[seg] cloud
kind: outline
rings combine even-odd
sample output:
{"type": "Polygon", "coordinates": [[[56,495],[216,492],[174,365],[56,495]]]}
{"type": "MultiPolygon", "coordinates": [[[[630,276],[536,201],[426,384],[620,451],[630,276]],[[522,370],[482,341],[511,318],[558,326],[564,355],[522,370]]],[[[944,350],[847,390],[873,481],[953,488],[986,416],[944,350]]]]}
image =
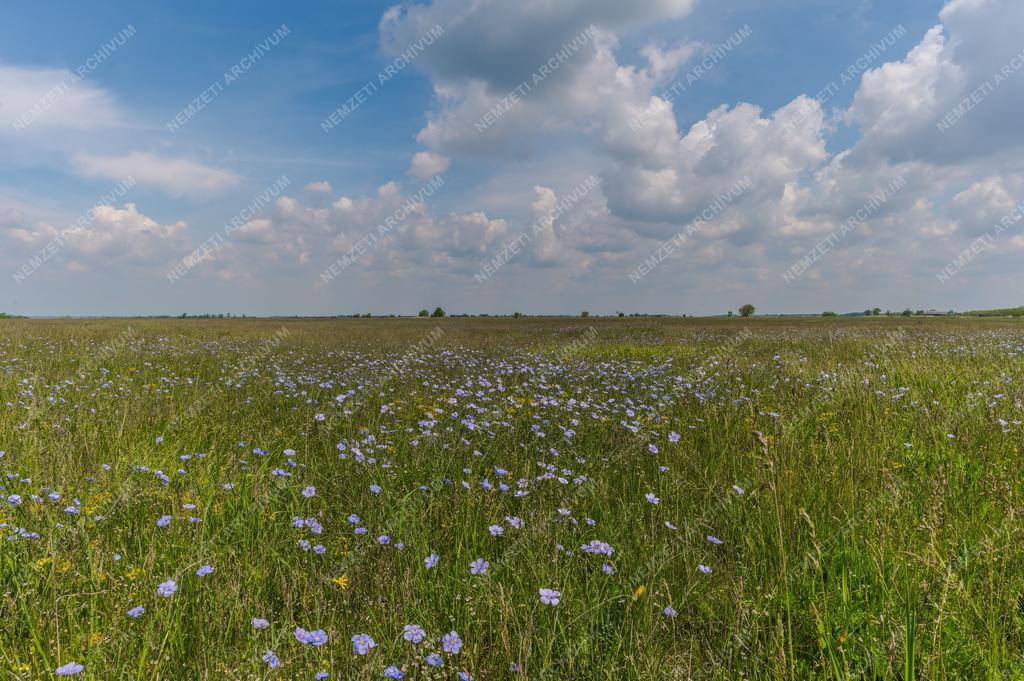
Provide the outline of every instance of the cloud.
{"type": "Polygon", "coordinates": [[[422,151],[416,153],[413,157],[409,170],[410,174],[419,179],[426,180],[436,175],[442,174],[449,168],[450,162],[450,158],[431,152],[422,151]]]}
{"type": "Polygon", "coordinates": [[[234,172],[208,166],[198,162],[182,158],[163,158],[149,153],[136,151],[122,156],[105,156],[82,153],[76,154],[72,160],[74,170],[79,174],[88,177],[101,177],[117,180],[133,177],[138,184],[153,186],[175,197],[206,197],[234,187],[239,183],[240,179],[234,172]]]}
{"type": "Polygon", "coordinates": [[[1024,137],[1019,134],[1020,111],[1024,108],[1024,46],[1020,41],[1018,28],[1024,24],[1024,4],[1011,0],[956,0],[947,3],[940,13],[941,23],[931,28],[906,57],[865,73],[853,102],[844,115],[845,121],[856,124],[864,135],[854,149],[859,156],[873,156],[895,161],[914,159],[939,164],[962,164],[988,156],[1001,155],[1024,146],[1024,137]]]}
{"type": "Polygon", "coordinates": [[[116,100],[108,91],[88,82],[82,81],[66,69],[38,68],[0,65],[0,134],[9,135],[21,132],[39,132],[61,128],[80,131],[116,127],[124,124],[124,117],[116,100]]]}
{"type": "Polygon", "coordinates": [[[316,194],[332,194],[333,189],[330,183],[326,181],[320,181],[316,182],[310,183],[305,186],[305,191],[316,194]]]}
{"type": "Polygon", "coordinates": [[[185,234],[188,225],[183,221],[162,223],[138,210],[135,203],[127,203],[121,208],[110,205],[97,205],[88,212],[89,219],[79,219],[69,227],[61,228],[45,221],[30,225],[23,219],[5,224],[0,223],[0,235],[7,237],[9,246],[5,250],[9,256],[19,252],[24,259],[34,256],[44,249],[53,250],[45,260],[51,257],[67,266],[75,262],[79,268],[86,262],[91,270],[102,270],[116,265],[149,266],[156,268],[172,261],[188,250],[185,234]]]}
{"type": "Polygon", "coordinates": [[[435,0],[427,4],[405,5],[385,13],[380,24],[381,41],[385,51],[398,54],[437,24],[445,28],[445,36],[417,59],[416,64],[441,84],[470,80],[482,82],[491,93],[504,93],[517,85],[551,56],[559,51],[564,43],[591,26],[607,31],[625,30],[656,21],[681,18],[689,14],[695,6],[695,0],[635,0],[625,3],[620,0],[527,0],[513,3],[482,0],[435,0]]]}

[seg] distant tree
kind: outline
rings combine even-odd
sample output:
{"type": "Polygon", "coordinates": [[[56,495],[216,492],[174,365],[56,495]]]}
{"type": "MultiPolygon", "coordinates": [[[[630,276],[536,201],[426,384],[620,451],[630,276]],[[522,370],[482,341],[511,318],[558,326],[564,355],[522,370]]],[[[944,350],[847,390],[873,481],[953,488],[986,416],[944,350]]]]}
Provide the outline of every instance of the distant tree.
{"type": "Polygon", "coordinates": [[[445,311],[441,307],[437,307],[434,311],[431,316],[437,318],[442,318],[446,316],[445,311]]]}
{"type": "Polygon", "coordinates": [[[514,317],[512,318],[518,318],[522,317],[522,313],[520,312],[514,312],[512,316],[514,317]]]}
{"type": "Polygon", "coordinates": [[[618,312],[617,316],[621,318],[624,317],[625,317],[625,315],[622,311],[618,312]]]}
{"type": "Polygon", "coordinates": [[[426,309],[421,309],[418,314],[419,317],[428,317],[430,316],[430,312],[426,309]]]}
{"type": "Polygon", "coordinates": [[[750,317],[754,313],[756,309],[753,305],[748,303],[740,307],[738,311],[742,317],[750,317]]]}
{"type": "Polygon", "coordinates": [[[881,308],[876,307],[871,310],[871,314],[874,316],[879,316],[881,312],[881,308]]]}
{"type": "Polygon", "coordinates": [[[733,317],[734,315],[733,311],[731,310],[729,310],[727,314],[728,317],[733,317]]]}
{"type": "Polygon", "coordinates": [[[584,311],[581,312],[581,317],[584,318],[588,318],[590,315],[589,311],[584,310],[584,311]]]}
{"type": "Polygon", "coordinates": [[[904,310],[901,314],[901,316],[908,317],[912,316],[914,314],[913,313],[909,308],[904,310]]]}
{"type": "Polygon", "coordinates": [[[824,317],[836,317],[838,316],[836,312],[832,311],[824,311],[821,316],[824,317]]]}

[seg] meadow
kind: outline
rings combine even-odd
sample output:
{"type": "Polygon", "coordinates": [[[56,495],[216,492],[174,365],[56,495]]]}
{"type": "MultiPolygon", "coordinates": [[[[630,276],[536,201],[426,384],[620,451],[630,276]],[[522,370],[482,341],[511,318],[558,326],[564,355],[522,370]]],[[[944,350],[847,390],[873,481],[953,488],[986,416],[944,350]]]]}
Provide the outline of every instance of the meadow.
{"type": "Polygon", "coordinates": [[[346,320],[0,320],[0,679],[163,679],[1024,679],[1021,423],[1024,400],[1024,322],[999,319],[445,319],[346,320]]]}

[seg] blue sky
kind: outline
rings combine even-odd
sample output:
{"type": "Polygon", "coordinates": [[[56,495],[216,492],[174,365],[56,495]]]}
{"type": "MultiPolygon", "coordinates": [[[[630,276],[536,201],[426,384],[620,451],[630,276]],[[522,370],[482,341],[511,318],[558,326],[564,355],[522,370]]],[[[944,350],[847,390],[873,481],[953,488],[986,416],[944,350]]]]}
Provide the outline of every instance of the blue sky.
{"type": "Polygon", "coordinates": [[[628,5],[612,0],[424,0],[403,5],[388,3],[58,3],[0,8],[0,309],[21,314],[167,314],[214,312],[269,314],[409,313],[438,304],[453,312],[607,313],[621,311],[716,314],[751,301],[763,312],[922,308],[966,309],[1020,304],[1024,182],[1019,153],[1024,134],[1016,123],[1024,96],[1020,6],[1007,0],[884,3],[867,1],[639,0],[628,5]],[[371,80],[378,85],[358,108],[325,131],[324,120],[371,80]],[[166,124],[213,83],[224,86],[181,127],[171,132],[166,124]],[[483,130],[479,122],[525,80],[530,91],[483,130]],[[722,191],[743,185],[735,200],[715,202],[722,191]],[[84,77],[61,90],[53,90],[84,67],[84,77]],[[666,95],[680,81],[688,84],[679,96],[666,95]],[[245,63],[228,85],[224,74],[245,63]],[[262,42],[258,59],[243,61],[262,42]]]}

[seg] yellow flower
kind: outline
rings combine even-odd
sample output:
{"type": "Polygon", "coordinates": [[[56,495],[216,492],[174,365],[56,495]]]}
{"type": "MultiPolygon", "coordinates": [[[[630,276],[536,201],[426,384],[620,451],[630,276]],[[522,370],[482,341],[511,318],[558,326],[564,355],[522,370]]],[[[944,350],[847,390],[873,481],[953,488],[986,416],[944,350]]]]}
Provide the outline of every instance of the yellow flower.
{"type": "Polygon", "coordinates": [[[131,568],[126,574],[127,579],[134,581],[141,573],[141,570],[138,568],[131,568]]]}
{"type": "Polygon", "coordinates": [[[62,574],[68,571],[71,567],[71,562],[68,560],[64,560],[56,569],[57,574],[62,574]]]}
{"type": "Polygon", "coordinates": [[[45,557],[40,559],[35,562],[35,567],[37,570],[41,570],[48,566],[53,561],[52,557],[45,557]]]}
{"type": "Polygon", "coordinates": [[[92,633],[90,637],[90,645],[94,646],[98,645],[102,641],[103,637],[101,634],[96,633],[92,633]]]}
{"type": "Polygon", "coordinates": [[[646,587],[643,585],[639,585],[635,590],[633,594],[633,599],[634,601],[641,597],[646,591],[646,587]]]}
{"type": "Polygon", "coordinates": [[[349,580],[346,575],[342,575],[330,580],[334,583],[342,590],[346,590],[349,585],[349,580]]]}

